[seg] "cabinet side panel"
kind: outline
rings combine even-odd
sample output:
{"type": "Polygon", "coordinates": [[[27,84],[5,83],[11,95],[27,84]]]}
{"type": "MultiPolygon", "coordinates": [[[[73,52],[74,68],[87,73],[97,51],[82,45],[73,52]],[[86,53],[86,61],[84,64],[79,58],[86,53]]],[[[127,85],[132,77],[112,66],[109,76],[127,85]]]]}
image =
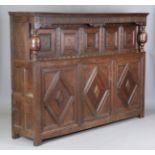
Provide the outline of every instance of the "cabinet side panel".
{"type": "Polygon", "coordinates": [[[13,138],[17,138],[18,136],[23,135],[27,137],[32,137],[32,123],[31,121],[33,116],[32,115],[32,101],[33,97],[32,88],[32,73],[30,65],[29,61],[28,63],[29,57],[29,27],[28,18],[22,17],[18,18],[14,16],[10,16],[11,32],[11,63],[12,93],[12,134],[13,138]]]}
{"type": "Polygon", "coordinates": [[[14,17],[11,17],[11,38],[12,50],[11,48],[12,59],[17,60],[17,59],[24,60],[28,60],[29,58],[29,24],[28,19],[20,20],[23,18],[21,17],[22,18],[18,20],[14,17]]]}
{"type": "Polygon", "coordinates": [[[33,114],[32,112],[33,106],[32,102],[33,98],[33,93],[30,91],[31,89],[30,85],[32,85],[32,80],[29,80],[29,77],[31,72],[26,69],[27,68],[19,67],[14,67],[13,80],[12,99],[12,125],[13,133],[15,132],[19,134],[20,135],[24,135],[28,137],[31,137],[32,133],[32,127],[33,129],[32,122],[33,114]]]}

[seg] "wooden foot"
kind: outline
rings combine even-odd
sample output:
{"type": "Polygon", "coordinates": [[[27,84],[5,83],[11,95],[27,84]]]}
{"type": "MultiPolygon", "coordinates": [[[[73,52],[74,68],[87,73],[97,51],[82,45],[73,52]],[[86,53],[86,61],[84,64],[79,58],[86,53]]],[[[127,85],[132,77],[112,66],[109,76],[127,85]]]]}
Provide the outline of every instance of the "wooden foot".
{"type": "Polygon", "coordinates": [[[20,135],[14,132],[13,134],[12,132],[12,138],[15,139],[19,138],[20,136],[20,135]]]}
{"type": "Polygon", "coordinates": [[[139,114],[138,117],[140,118],[144,118],[144,112],[143,112],[139,114]]]}
{"type": "Polygon", "coordinates": [[[35,146],[37,146],[41,145],[42,141],[41,139],[34,139],[33,144],[35,146]]]}

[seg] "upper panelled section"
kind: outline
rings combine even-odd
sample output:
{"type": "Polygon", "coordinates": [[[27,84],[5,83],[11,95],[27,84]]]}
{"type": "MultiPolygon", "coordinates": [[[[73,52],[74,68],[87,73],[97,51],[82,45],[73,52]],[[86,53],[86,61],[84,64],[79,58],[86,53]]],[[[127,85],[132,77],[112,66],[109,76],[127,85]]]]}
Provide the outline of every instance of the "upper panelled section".
{"type": "Polygon", "coordinates": [[[141,25],[146,26],[146,21],[147,13],[111,13],[103,14],[105,13],[95,14],[82,14],[48,13],[38,13],[32,12],[28,13],[15,12],[10,14],[12,21],[12,29],[14,29],[12,34],[13,42],[13,57],[21,59],[30,58],[30,49],[29,42],[31,34],[30,35],[31,30],[35,29],[40,36],[41,42],[41,48],[37,55],[41,57],[54,57],[71,56],[92,55],[96,55],[100,53],[113,52],[118,52],[129,51],[137,49],[137,40],[138,26],[141,25]]]}
{"type": "Polygon", "coordinates": [[[109,24],[103,27],[95,27],[79,25],[80,26],[67,26],[65,25],[63,26],[50,29],[39,29],[38,32],[39,36],[40,34],[41,42],[41,49],[39,53],[40,56],[52,56],[56,57],[63,56],[74,56],[92,54],[96,54],[108,52],[119,52],[128,50],[132,50],[137,48],[137,36],[138,30],[136,25],[132,24],[109,24]]]}

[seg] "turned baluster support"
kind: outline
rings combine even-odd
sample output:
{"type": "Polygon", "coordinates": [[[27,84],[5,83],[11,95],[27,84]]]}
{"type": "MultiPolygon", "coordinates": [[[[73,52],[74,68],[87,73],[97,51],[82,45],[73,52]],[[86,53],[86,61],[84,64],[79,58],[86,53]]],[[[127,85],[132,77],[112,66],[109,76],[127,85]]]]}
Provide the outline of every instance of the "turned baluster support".
{"type": "Polygon", "coordinates": [[[145,26],[143,25],[139,25],[138,41],[139,49],[140,52],[144,52],[144,48],[145,44],[147,41],[147,33],[145,31],[145,26]]]}
{"type": "Polygon", "coordinates": [[[31,59],[34,61],[36,61],[38,52],[40,51],[41,46],[41,42],[40,37],[37,33],[36,31],[33,31],[31,36],[30,45],[31,55],[31,59]]]}

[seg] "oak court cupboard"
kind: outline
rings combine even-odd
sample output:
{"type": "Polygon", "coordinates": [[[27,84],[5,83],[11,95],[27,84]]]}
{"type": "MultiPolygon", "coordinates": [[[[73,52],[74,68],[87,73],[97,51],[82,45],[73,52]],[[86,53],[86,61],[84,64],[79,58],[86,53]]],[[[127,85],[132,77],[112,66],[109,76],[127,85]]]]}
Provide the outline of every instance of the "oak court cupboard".
{"type": "Polygon", "coordinates": [[[11,36],[11,57],[12,79],[12,137],[15,138],[22,136],[33,139],[35,145],[39,145],[43,140],[87,129],[131,117],[144,117],[144,91],[145,57],[144,46],[147,40],[147,35],[145,31],[147,13],[106,13],[94,14],[90,13],[84,14],[62,13],[17,12],[10,12],[11,36]]]}

